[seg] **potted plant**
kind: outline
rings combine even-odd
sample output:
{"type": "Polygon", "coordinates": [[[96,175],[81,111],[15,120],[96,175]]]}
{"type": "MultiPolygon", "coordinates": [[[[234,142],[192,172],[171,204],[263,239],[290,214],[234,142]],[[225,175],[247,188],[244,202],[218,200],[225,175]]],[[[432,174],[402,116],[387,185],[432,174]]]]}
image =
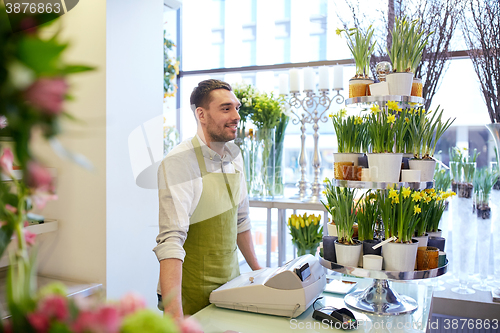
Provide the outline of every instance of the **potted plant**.
{"type": "Polygon", "coordinates": [[[436,189],[426,190],[429,199],[431,200],[427,199],[422,201],[422,218],[426,220],[426,231],[429,237],[441,237],[441,231],[439,228],[440,221],[443,214],[446,209],[447,205],[447,199],[450,197],[455,195],[455,193],[451,191],[444,191],[436,189]]]}
{"type": "Polygon", "coordinates": [[[390,59],[392,63],[393,73],[389,73],[386,77],[389,87],[389,91],[391,95],[411,95],[413,76],[416,69],[421,60],[423,51],[427,42],[427,38],[429,34],[425,35],[421,28],[421,24],[416,20],[411,21],[406,17],[401,18],[396,18],[395,24],[391,34],[392,38],[391,48],[387,50],[390,59]]]}
{"type": "Polygon", "coordinates": [[[421,182],[428,182],[433,180],[434,173],[436,164],[436,160],[433,158],[438,141],[447,129],[451,126],[455,119],[448,118],[444,123],[442,119],[443,110],[439,110],[439,105],[436,110],[427,112],[422,108],[415,109],[413,113],[409,115],[409,129],[412,145],[413,159],[408,160],[410,169],[421,170],[421,182]]]}
{"type": "Polygon", "coordinates": [[[320,223],[321,215],[315,216],[314,214],[310,215],[305,214],[299,215],[292,214],[288,221],[289,230],[292,237],[292,242],[297,249],[297,256],[301,256],[307,254],[315,255],[320,242],[321,242],[323,234],[323,228],[320,223]]]}
{"type": "Polygon", "coordinates": [[[421,192],[412,190],[407,187],[403,187],[398,190],[393,188],[388,190],[379,190],[377,193],[377,200],[384,226],[385,238],[395,237],[395,240],[383,245],[382,252],[384,258],[385,270],[392,271],[410,271],[414,270],[418,246],[418,242],[412,239],[415,227],[420,217],[421,209],[419,205],[422,198],[421,192]]]}
{"type": "Polygon", "coordinates": [[[364,196],[363,200],[360,200],[360,204],[356,213],[358,225],[358,240],[362,242],[362,255],[368,254],[381,255],[381,247],[374,250],[372,247],[381,241],[374,238],[376,223],[379,217],[379,208],[376,202],[376,194],[370,190],[364,196]]]}
{"type": "Polygon", "coordinates": [[[373,79],[369,78],[369,73],[370,69],[369,67],[371,56],[374,50],[376,43],[371,41],[374,33],[374,30],[371,25],[364,34],[359,28],[341,29],[337,29],[336,33],[340,36],[343,31],[345,33],[347,40],[347,44],[354,58],[356,70],[356,74],[349,82],[349,98],[362,96],[366,96],[367,88],[368,85],[374,82],[373,79]]]}
{"type": "Polygon", "coordinates": [[[407,129],[405,118],[399,115],[402,111],[397,102],[390,101],[381,109],[379,104],[375,104],[370,108],[370,112],[367,123],[367,131],[372,152],[367,154],[370,171],[370,180],[377,182],[390,182],[395,183],[399,181],[402,159],[402,155],[396,143],[404,134],[407,129]]]}
{"type": "Polygon", "coordinates": [[[337,138],[338,152],[334,154],[334,174],[336,179],[348,179],[357,178],[354,180],[359,180],[357,166],[358,168],[358,159],[364,155],[362,150],[366,150],[368,146],[367,125],[362,116],[346,116],[346,109],[342,109],[334,115],[330,115],[337,138]],[[352,166],[351,171],[346,174],[343,171],[342,165],[352,166]]]}
{"type": "Polygon", "coordinates": [[[354,224],[356,220],[356,212],[359,205],[359,201],[355,199],[356,189],[337,187],[331,184],[331,182],[328,178],[324,180],[326,184],[324,192],[326,197],[327,203],[321,201],[324,206],[332,216],[332,219],[335,223],[337,230],[338,239],[335,244],[335,248],[337,263],[344,266],[357,267],[360,254],[362,249],[360,241],[353,239],[354,229],[354,224]]]}
{"type": "Polygon", "coordinates": [[[480,219],[491,219],[491,209],[489,205],[489,201],[492,189],[498,178],[498,173],[494,170],[489,170],[486,168],[477,171],[475,176],[478,192],[477,200],[476,201],[477,217],[480,219]]]}

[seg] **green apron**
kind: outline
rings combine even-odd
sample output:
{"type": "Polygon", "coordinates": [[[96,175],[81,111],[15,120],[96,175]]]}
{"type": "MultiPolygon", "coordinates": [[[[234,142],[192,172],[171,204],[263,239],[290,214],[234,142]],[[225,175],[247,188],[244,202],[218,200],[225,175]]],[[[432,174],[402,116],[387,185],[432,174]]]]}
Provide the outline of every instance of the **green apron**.
{"type": "Polygon", "coordinates": [[[184,246],[186,254],[183,265],[182,278],[182,299],[183,311],[185,315],[192,315],[209,304],[209,295],[215,289],[239,275],[239,269],[237,251],[237,214],[240,195],[240,180],[241,174],[236,169],[234,173],[208,173],[199,142],[196,135],[192,140],[201,173],[203,187],[200,200],[190,219],[190,226],[184,246]]]}

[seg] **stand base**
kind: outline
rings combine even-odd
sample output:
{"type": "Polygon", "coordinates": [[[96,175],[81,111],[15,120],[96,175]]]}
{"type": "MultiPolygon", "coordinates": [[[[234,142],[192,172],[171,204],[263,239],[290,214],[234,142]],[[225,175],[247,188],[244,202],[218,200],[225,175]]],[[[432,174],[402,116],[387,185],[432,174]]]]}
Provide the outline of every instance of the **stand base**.
{"type": "Polygon", "coordinates": [[[400,295],[395,291],[391,289],[387,280],[383,280],[375,279],[372,285],[364,290],[351,293],[345,296],[344,301],[350,307],[360,311],[378,315],[388,316],[406,314],[412,314],[418,307],[417,302],[411,298],[406,296],[400,295]]]}

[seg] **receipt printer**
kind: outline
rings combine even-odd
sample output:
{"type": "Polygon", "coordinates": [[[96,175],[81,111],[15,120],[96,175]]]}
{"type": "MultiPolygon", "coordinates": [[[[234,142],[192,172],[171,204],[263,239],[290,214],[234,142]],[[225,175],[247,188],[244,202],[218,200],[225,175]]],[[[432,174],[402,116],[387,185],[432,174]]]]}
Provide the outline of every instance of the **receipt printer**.
{"type": "Polygon", "coordinates": [[[295,318],[305,311],[324,290],[326,285],[326,279],[323,267],[314,256],[309,254],[297,258],[278,268],[267,268],[242,274],[213,291],[210,295],[210,302],[219,307],[259,313],[290,317],[295,318]]]}

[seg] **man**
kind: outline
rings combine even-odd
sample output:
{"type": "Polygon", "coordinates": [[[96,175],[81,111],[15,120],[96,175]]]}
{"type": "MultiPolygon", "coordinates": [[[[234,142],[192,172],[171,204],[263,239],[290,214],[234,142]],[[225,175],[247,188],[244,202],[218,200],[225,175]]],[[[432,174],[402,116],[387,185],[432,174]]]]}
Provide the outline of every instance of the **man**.
{"type": "Polygon", "coordinates": [[[236,249],[237,245],[251,268],[256,270],[261,268],[256,258],[250,231],[249,207],[243,170],[243,161],[238,147],[230,141],[234,140],[240,118],[238,112],[240,105],[229,84],[218,80],[206,80],[199,83],[192,93],[190,102],[197,121],[197,133],[194,137],[183,142],[172,150],[162,162],[158,171],[159,193],[159,220],[160,230],[154,250],[160,263],[159,299],[163,299],[164,309],[178,319],[187,314],[193,314],[209,304],[209,294],[215,289],[239,275],[239,268],[236,249]]]}

